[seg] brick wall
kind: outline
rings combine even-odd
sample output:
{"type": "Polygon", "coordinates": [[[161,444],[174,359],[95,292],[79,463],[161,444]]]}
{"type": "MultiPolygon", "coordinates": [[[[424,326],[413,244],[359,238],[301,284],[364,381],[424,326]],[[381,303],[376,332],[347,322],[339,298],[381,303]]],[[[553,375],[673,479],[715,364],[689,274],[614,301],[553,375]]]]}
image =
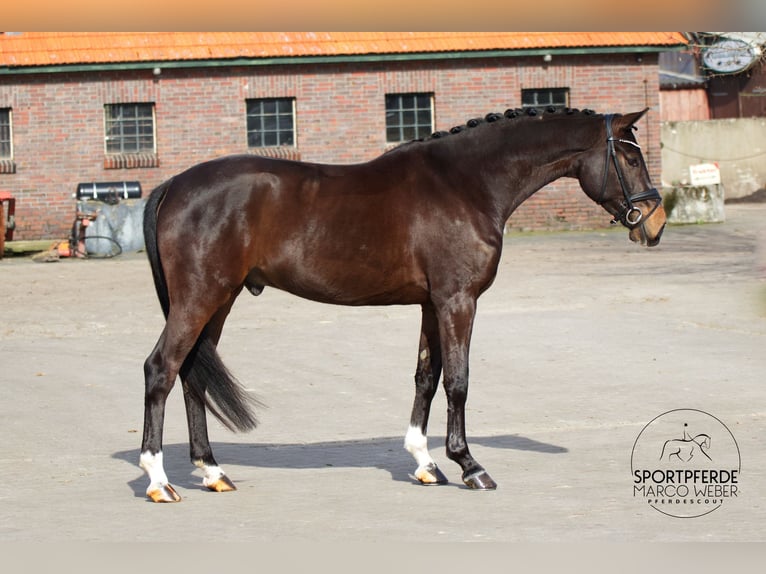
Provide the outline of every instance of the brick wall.
{"type": "MultiPolygon", "coordinates": [[[[659,181],[660,165],[659,89],[657,55],[644,55],[640,63],[634,54],[557,56],[547,65],[540,57],[468,59],[414,62],[393,62],[181,69],[166,68],[155,78],[151,70],[9,75],[0,76],[0,107],[12,108],[15,173],[0,173],[0,189],[10,191],[17,199],[15,239],[64,238],[74,216],[73,194],[78,182],[140,180],[145,194],[162,181],[195,163],[225,154],[246,152],[245,99],[260,97],[296,97],[298,151],[302,160],[335,163],[361,162],[372,158],[386,150],[384,94],[402,92],[432,92],[435,96],[435,128],[444,130],[486,113],[520,106],[522,88],[569,87],[571,106],[605,112],[628,112],[653,107],[638,132],[653,180],[659,181]],[[155,102],[158,163],[157,167],[106,169],[104,159],[104,107],[107,103],[155,102]]],[[[584,196],[575,180],[559,180],[530,198],[512,217],[508,226],[513,229],[577,229],[602,227],[610,217],[584,196]]]]}

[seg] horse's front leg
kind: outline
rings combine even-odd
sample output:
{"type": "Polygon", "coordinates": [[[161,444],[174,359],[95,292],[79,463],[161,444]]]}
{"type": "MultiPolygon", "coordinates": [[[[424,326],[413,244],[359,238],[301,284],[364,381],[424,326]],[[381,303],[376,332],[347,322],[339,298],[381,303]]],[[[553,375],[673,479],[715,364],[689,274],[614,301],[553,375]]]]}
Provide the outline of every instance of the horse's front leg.
{"type": "Polygon", "coordinates": [[[462,479],[469,488],[485,490],[494,489],[498,486],[481,465],[474,459],[469,450],[465,429],[465,406],[468,392],[469,356],[469,348],[476,308],[476,299],[466,295],[453,297],[438,308],[439,328],[444,366],[444,387],[447,395],[448,407],[446,450],[447,457],[459,464],[462,469],[462,479]]]}
{"type": "Polygon", "coordinates": [[[433,306],[425,303],[422,308],[422,319],[418,359],[415,377],[416,392],[409,426],[405,439],[405,449],[412,454],[418,465],[414,476],[423,484],[429,485],[446,483],[447,479],[439,469],[429,453],[427,445],[427,428],[431,404],[437,388],[442,368],[441,350],[439,341],[438,324],[433,306]]]}

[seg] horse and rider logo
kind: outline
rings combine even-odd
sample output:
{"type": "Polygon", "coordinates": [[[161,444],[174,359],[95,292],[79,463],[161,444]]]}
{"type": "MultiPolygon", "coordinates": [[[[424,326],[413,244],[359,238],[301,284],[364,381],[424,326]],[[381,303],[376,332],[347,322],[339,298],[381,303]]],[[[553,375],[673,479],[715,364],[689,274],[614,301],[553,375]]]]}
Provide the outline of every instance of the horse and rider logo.
{"type": "Polygon", "coordinates": [[[664,413],[651,420],[641,431],[636,438],[631,455],[632,496],[665,515],[682,518],[699,517],[708,514],[739,497],[740,450],[732,433],[721,420],[699,409],[675,409],[664,413]]]}
{"type": "Polygon", "coordinates": [[[696,456],[700,454],[712,462],[711,458],[707,452],[711,445],[711,437],[707,434],[702,433],[692,437],[688,434],[688,423],[684,423],[683,438],[677,438],[668,440],[663,444],[662,453],[659,460],[670,462],[681,462],[688,463],[696,456]]]}

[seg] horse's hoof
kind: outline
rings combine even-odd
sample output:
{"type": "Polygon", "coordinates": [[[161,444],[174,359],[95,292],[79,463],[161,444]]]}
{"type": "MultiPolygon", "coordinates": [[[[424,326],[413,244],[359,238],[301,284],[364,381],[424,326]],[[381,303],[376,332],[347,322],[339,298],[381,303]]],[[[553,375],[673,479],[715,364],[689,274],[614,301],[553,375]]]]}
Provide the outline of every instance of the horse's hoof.
{"type": "Polygon", "coordinates": [[[153,502],[160,503],[167,503],[180,502],[181,498],[170,484],[163,484],[165,485],[160,485],[156,488],[147,491],[147,495],[153,502]]]}
{"type": "Polygon", "coordinates": [[[237,490],[236,487],[230,479],[226,475],[222,475],[213,482],[209,483],[205,482],[205,486],[212,491],[219,492],[226,492],[233,491],[237,490]]]}
{"type": "Polygon", "coordinates": [[[433,485],[446,484],[448,480],[435,463],[431,463],[416,470],[415,476],[422,485],[433,485]]]}
{"type": "Polygon", "coordinates": [[[463,477],[463,481],[469,488],[479,490],[493,490],[497,488],[497,485],[494,480],[490,477],[486,471],[482,470],[463,477]]]}

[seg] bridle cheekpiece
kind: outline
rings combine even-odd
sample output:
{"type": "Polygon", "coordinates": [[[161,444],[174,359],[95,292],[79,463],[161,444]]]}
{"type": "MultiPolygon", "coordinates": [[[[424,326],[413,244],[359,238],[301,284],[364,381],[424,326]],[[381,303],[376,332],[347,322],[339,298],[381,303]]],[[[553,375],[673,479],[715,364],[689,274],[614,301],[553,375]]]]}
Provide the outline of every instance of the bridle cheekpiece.
{"type": "Polygon", "coordinates": [[[607,139],[607,146],[603,181],[600,196],[598,203],[603,206],[606,193],[610,160],[614,165],[623,194],[625,200],[622,211],[613,217],[612,224],[621,223],[627,228],[632,229],[642,224],[644,220],[652,215],[662,202],[662,197],[655,187],[633,195],[628,192],[623,173],[618,161],[615,148],[615,142],[632,145],[640,150],[640,146],[636,142],[615,137],[612,128],[613,113],[605,115],[607,139]],[[646,216],[633,204],[638,202],[652,200],[656,203],[646,216]]]}

